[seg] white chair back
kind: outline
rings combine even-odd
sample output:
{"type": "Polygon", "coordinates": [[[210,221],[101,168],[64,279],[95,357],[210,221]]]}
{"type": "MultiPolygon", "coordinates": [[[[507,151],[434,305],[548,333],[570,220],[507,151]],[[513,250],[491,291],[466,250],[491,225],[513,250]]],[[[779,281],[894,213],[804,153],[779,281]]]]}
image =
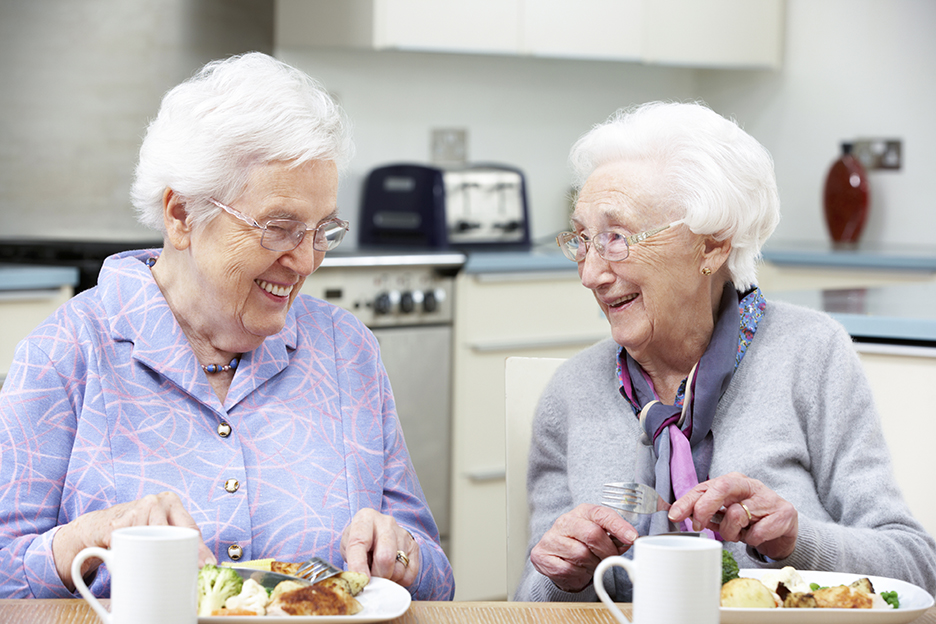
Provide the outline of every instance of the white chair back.
{"type": "Polygon", "coordinates": [[[532,421],[540,396],[556,369],[566,359],[560,358],[544,358],[510,357],[506,359],[505,376],[506,402],[506,486],[507,508],[507,600],[512,600],[526,564],[529,535],[528,521],[529,517],[526,486],[527,474],[527,461],[531,436],[532,421]]]}

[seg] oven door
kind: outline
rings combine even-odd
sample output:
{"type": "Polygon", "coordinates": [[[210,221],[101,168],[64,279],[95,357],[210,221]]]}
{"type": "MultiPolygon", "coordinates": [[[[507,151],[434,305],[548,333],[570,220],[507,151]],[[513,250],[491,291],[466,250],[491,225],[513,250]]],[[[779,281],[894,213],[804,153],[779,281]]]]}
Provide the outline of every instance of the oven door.
{"type": "Polygon", "coordinates": [[[450,382],[452,329],[450,325],[428,325],[372,329],[381,347],[381,356],[389,377],[409,453],[431,511],[440,531],[443,549],[448,553],[451,453],[451,395],[450,382]]]}

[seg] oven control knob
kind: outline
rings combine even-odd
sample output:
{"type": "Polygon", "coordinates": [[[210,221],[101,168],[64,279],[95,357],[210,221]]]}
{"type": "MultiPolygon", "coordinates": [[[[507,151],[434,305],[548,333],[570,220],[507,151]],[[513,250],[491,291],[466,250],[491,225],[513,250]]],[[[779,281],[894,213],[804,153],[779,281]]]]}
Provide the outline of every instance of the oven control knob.
{"type": "Polygon", "coordinates": [[[375,314],[382,315],[389,314],[392,307],[392,301],[389,293],[384,292],[378,295],[374,301],[374,310],[375,314]]]}
{"type": "Polygon", "coordinates": [[[438,301],[435,292],[430,290],[423,293],[423,310],[428,313],[435,312],[438,308],[438,301]]]}
{"type": "Polygon", "coordinates": [[[415,305],[413,293],[408,291],[404,291],[400,296],[400,301],[399,303],[401,313],[410,313],[414,311],[415,305]]]}

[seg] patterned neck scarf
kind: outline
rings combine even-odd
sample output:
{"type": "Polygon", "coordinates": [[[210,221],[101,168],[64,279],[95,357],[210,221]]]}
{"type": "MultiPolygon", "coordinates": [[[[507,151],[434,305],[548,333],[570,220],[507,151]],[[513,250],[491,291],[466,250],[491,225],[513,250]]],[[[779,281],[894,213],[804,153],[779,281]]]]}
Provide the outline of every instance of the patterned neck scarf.
{"type": "MultiPolygon", "coordinates": [[[[730,282],[724,289],[712,338],[704,354],[681,385],[673,405],[661,403],[649,378],[640,366],[623,348],[619,351],[617,369],[621,393],[639,417],[643,431],[638,445],[634,480],[654,487],[668,503],[672,503],[708,476],[714,440],[711,428],[719,401],[751,342],[767,303],[756,286],[739,300],[739,294],[730,282]]],[[[652,515],[628,518],[641,534],[655,534],[673,530],[664,511],[652,515]]],[[[683,530],[692,530],[688,518],[684,523],[683,530]]]]}

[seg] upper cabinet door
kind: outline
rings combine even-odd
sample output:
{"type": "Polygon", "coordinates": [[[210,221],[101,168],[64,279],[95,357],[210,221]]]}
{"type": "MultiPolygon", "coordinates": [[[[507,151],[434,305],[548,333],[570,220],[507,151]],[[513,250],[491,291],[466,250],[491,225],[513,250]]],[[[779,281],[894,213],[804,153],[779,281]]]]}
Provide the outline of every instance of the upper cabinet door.
{"type": "Polygon", "coordinates": [[[785,10],[783,0],[646,0],[644,4],[645,33],[643,54],[644,62],[686,66],[737,68],[780,68],[782,61],[783,24],[785,10]]]}
{"type": "Polygon", "coordinates": [[[539,56],[611,60],[638,62],[642,60],[643,19],[643,0],[524,0],[522,52],[539,56]]]}
{"type": "Polygon", "coordinates": [[[392,49],[454,52],[516,54],[520,46],[520,0],[377,0],[375,4],[375,31],[374,44],[377,49],[392,49]]]}
{"type": "Polygon", "coordinates": [[[625,61],[699,67],[746,68],[777,68],[781,65],[784,15],[784,0],[276,0],[276,46],[339,46],[441,52],[501,54],[625,61]]]}

